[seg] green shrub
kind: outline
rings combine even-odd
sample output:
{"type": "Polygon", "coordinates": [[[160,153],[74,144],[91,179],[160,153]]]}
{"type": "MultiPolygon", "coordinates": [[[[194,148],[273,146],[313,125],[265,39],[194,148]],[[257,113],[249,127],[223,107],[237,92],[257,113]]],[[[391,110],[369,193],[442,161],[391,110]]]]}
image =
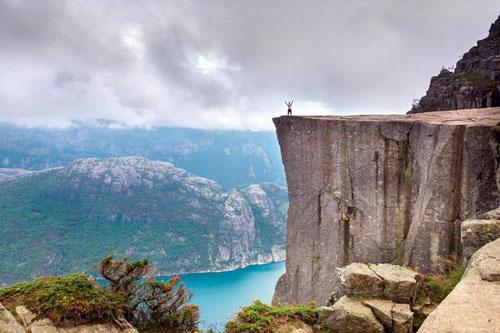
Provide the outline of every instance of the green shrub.
{"type": "Polygon", "coordinates": [[[227,333],[249,333],[272,332],[275,323],[278,321],[289,321],[298,320],[311,325],[317,323],[320,311],[314,304],[285,306],[285,305],[270,306],[256,300],[251,306],[243,307],[234,320],[229,321],[224,328],[227,333]]]}
{"type": "Polygon", "coordinates": [[[426,291],[432,302],[439,304],[443,301],[459,282],[464,272],[464,268],[460,266],[451,271],[447,276],[434,275],[425,277],[424,282],[426,291]]]}
{"type": "Polygon", "coordinates": [[[179,276],[175,276],[164,282],[156,280],[157,272],[147,260],[130,261],[126,256],[123,260],[116,260],[109,256],[96,265],[101,275],[109,282],[108,287],[112,293],[124,295],[126,305],[124,313],[125,318],[136,327],[142,331],[153,332],[161,332],[179,330],[187,332],[197,330],[199,315],[198,306],[186,304],[192,299],[192,293],[184,288],[184,283],[179,281],[179,276]]]}
{"type": "Polygon", "coordinates": [[[27,282],[21,282],[5,288],[0,288],[0,302],[10,310],[12,310],[18,305],[23,305],[36,314],[41,317],[47,317],[57,323],[67,320],[78,322],[89,322],[99,320],[109,320],[116,317],[117,314],[124,310],[126,305],[124,297],[120,294],[112,293],[101,288],[82,273],[68,275],[55,277],[43,277],[27,282]]]}

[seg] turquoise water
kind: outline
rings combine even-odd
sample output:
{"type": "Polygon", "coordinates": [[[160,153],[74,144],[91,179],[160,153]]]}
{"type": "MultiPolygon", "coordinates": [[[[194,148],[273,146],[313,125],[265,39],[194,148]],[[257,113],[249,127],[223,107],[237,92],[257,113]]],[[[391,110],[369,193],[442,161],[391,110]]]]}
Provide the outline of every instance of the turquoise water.
{"type": "Polygon", "coordinates": [[[181,280],[185,282],[187,289],[191,289],[194,294],[191,303],[200,305],[201,318],[200,328],[206,329],[211,328],[217,331],[222,331],[225,323],[229,319],[238,311],[241,306],[249,305],[254,300],[259,299],[266,303],[270,303],[277,280],[285,270],[284,262],[252,266],[228,272],[212,273],[199,273],[182,275],[181,280]]]}

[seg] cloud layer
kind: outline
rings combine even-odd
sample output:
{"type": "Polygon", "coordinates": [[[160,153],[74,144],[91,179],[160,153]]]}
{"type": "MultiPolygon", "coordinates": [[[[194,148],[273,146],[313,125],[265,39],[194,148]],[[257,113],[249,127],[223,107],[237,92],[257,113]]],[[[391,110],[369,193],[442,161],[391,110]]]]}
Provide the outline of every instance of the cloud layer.
{"type": "Polygon", "coordinates": [[[35,126],[69,126],[72,120],[110,119],[131,126],[166,125],[211,128],[269,129],[272,125],[270,118],[286,111],[283,99],[295,99],[294,111],[301,114],[402,113],[409,109],[412,99],[423,95],[430,79],[443,66],[450,66],[479,39],[486,36],[489,26],[500,13],[500,0],[424,0],[294,1],[239,1],[229,0],[207,1],[102,1],[98,0],[66,1],[50,0],[36,1],[0,0],[0,120],[35,126]]]}

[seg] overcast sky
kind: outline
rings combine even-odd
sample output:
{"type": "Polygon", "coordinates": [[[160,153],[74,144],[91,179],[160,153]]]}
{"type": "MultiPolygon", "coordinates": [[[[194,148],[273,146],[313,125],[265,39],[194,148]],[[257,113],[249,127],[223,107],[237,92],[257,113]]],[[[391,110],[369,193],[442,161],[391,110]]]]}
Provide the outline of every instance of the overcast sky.
{"type": "Polygon", "coordinates": [[[490,24],[500,15],[500,0],[439,0],[263,1],[201,1],[126,1],[0,0],[0,120],[35,126],[69,126],[72,120],[110,119],[131,126],[169,125],[208,128],[272,129],[271,117],[287,112],[283,99],[295,99],[294,112],[300,114],[402,113],[408,110],[413,99],[425,94],[431,76],[437,74],[442,66],[451,66],[479,39],[486,37],[490,24]]]}

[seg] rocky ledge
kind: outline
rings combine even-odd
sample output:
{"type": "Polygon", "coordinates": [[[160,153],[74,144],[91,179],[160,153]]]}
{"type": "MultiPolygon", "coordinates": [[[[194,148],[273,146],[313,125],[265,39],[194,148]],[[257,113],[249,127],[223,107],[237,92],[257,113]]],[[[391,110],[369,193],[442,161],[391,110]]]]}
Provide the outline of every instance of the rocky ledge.
{"type": "Polygon", "coordinates": [[[418,331],[418,333],[449,332],[457,333],[476,332],[500,332],[500,238],[484,246],[473,255],[460,282],[448,296],[429,316],[418,331]]]}
{"type": "Polygon", "coordinates": [[[335,285],[334,273],[336,268],[355,262],[389,263],[413,267],[425,272],[438,273],[446,270],[450,261],[456,261],[460,254],[460,221],[478,216],[483,212],[498,207],[500,140],[499,130],[500,108],[489,108],[403,115],[333,116],[283,116],[274,119],[286,172],[290,203],[288,217],[286,274],[278,281],[274,300],[280,303],[303,303],[314,301],[320,305],[326,304],[335,285]]]}
{"type": "Polygon", "coordinates": [[[59,326],[54,324],[53,321],[47,318],[40,318],[29,310],[24,306],[16,306],[15,311],[16,317],[10,312],[0,303],[0,333],[138,333],[138,331],[127,322],[123,320],[119,326],[115,323],[106,322],[82,324],[73,324],[69,322],[65,323],[64,326],[59,326]]]}

